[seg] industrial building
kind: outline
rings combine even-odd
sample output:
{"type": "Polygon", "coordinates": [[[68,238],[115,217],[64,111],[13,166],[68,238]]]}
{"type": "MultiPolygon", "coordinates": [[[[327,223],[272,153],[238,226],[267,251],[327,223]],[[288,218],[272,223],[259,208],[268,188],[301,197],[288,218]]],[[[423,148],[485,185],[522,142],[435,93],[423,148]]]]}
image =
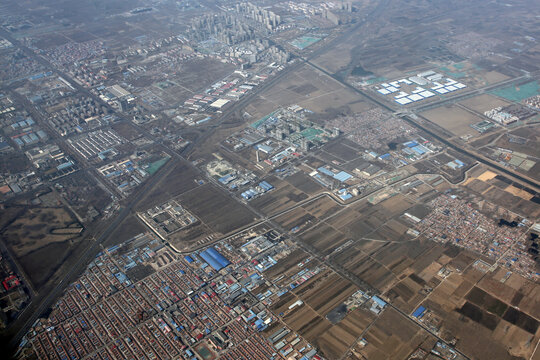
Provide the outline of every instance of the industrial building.
{"type": "Polygon", "coordinates": [[[216,250],[212,247],[211,247],[199,253],[199,256],[209,264],[214,270],[218,271],[230,265],[230,261],[228,260],[216,250]]]}
{"type": "Polygon", "coordinates": [[[410,77],[400,79],[395,81],[382,83],[375,89],[379,94],[386,96],[392,95],[394,101],[401,105],[405,105],[416,102],[436,96],[437,94],[442,95],[463,89],[468,87],[464,84],[456,81],[433,71],[426,71],[410,77]]]}

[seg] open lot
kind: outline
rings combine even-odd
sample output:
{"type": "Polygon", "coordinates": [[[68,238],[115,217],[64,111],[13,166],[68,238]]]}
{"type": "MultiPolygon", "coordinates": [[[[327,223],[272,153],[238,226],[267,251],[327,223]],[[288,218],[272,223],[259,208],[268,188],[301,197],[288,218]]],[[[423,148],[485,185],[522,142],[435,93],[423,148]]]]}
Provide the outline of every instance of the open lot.
{"type": "Polygon", "coordinates": [[[246,111],[256,119],[264,116],[279,107],[297,104],[316,113],[322,113],[331,109],[338,109],[344,107],[349,108],[352,112],[366,110],[366,103],[358,101],[358,96],[349,89],[340,84],[333,79],[313,68],[308,65],[305,65],[282,81],[265,91],[246,107],[246,111]]]}
{"type": "Polygon", "coordinates": [[[367,342],[366,347],[360,351],[367,359],[406,359],[409,354],[415,349],[428,340],[432,345],[436,340],[427,332],[416,326],[407,319],[403,317],[396,311],[392,309],[386,309],[376,320],[364,336],[367,342]]]}
{"type": "Polygon", "coordinates": [[[176,233],[169,239],[176,249],[186,249],[194,245],[201,245],[220,236],[241,228],[251,223],[257,219],[256,215],[226,195],[219,189],[210,184],[206,184],[178,196],[177,201],[200,220],[200,222],[176,233]]]}
{"type": "Polygon", "coordinates": [[[3,233],[4,239],[17,257],[21,257],[39,249],[52,243],[63,242],[78,237],[82,229],[80,225],[67,211],[62,208],[29,208],[20,215],[3,233]],[[67,230],[72,229],[71,233],[67,233],[59,230],[67,230]]]}
{"type": "Polygon", "coordinates": [[[100,185],[98,185],[97,180],[86,171],[78,171],[58,180],[58,184],[62,186],[60,192],[65,199],[77,212],[81,217],[85,217],[91,208],[93,208],[100,212],[111,202],[111,195],[100,185]]]}
{"type": "Polygon", "coordinates": [[[483,113],[494,108],[499,107],[503,107],[509,105],[510,103],[500,98],[487,94],[481,94],[483,95],[478,95],[468,99],[462,101],[459,103],[469,109],[479,113],[483,113]]]}
{"type": "Polygon", "coordinates": [[[304,200],[308,199],[308,195],[292,185],[288,182],[271,177],[266,180],[276,188],[268,193],[251,201],[249,203],[267,215],[273,215],[294,205],[304,200]]]}
{"type": "Polygon", "coordinates": [[[482,195],[485,200],[508,209],[518,214],[532,218],[540,217],[540,205],[535,202],[537,198],[530,198],[520,191],[515,191],[515,187],[521,190],[522,186],[514,183],[509,179],[483,167],[477,167],[470,173],[468,179],[462,184],[472,191],[482,195]]]}
{"type": "Polygon", "coordinates": [[[311,195],[315,194],[319,192],[323,189],[320,184],[313,181],[311,177],[307,176],[304,172],[298,170],[298,172],[286,178],[286,181],[301,191],[311,196],[311,195]]]}
{"type": "Polygon", "coordinates": [[[302,206],[304,209],[314,216],[319,219],[323,219],[334,214],[336,210],[340,208],[336,201],[329,197],[330,196],[326,196],[310,202],[302,206]]]}
{"type": "Polygon", "coordinates": [[[8,228],[4,228],[1,234],[2,240],[20,264],[35,288],[39,288],[46,283],[52,275],[62,264],[73,248],[78,245],[77,241],[83,228],[65,208],[39,207],[25,208],[13,219],[8,228]]]}
{"type": "Polygon", "coordinates": [[[327,224],[323,223],[316,226],[305,233],[301,235],[302,241],[311,246],[315,248],[323,254],[327,255],[333,252],[334,250],[347,241],[347,237],[339,231],[327,224]]]}
{"type": "Polygon", "coordinates": [[[477,123],[483,120],[483,119],[456,106],[450,107],[441,107],[423,112],[421,115],[456,136],[462,136],[468,134],[473,134],[476,132],[469,125],[477,123]]]}
{"type": "Polygon", "coordinates": [[[183,193],[191,190],[199,186],[195,180],[197,176],[201,177],[195,168],[187,163],[182,162],[175,165],[173,169],[162,177],[159,181],[158,186],[155,186],[149,194],[145,194],[144,200],[138,205],[137,210],[139,211],[143,211],[151,207],[165,202],[183,193]]]}

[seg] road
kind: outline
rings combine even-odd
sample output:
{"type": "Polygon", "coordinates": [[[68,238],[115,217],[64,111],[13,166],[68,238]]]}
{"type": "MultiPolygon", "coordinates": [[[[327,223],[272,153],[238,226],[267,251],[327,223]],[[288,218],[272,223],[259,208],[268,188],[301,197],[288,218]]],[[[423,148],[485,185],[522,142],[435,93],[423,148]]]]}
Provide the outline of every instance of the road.
{"type": "Polygon", "coordinates": [[[485,86],[481,88],[458,93],[451,96],[447,96],[443,99],[437,101],[431,102],[410,108],[415,112],[420,112],[428,110],[437,107],[439,107],[444,104],[452,102],[453,103],[475,96],[480,95],[503,86],[526,81],[526,80],[530,80],[531,76],[535,76],[540,74],[540,71],[538,71],[533,73],[521,76],[516,78],[512,78],[490,85],[485,86]]]}
{"type": "Polygon", "coordinates": [[[101,245],[106,242],[118,227],[131,213],[133,209],[150,191],[161,179],[161,176],[172,170],[177,163],[173,158],[158,171],[158,172],[139,187],[130,202],[124,207],[120,211],[114,220],[105,229],[79,256],[77,260],[63,276],[59,280],[52,290],[49,291],[43,298],[34,299],[34,302],[38,299],[39,304],[35,309],[31,304],[20,317],[25,316],[19,330],[14,334],[10,342],[11,346],[16,347],[24,335],[36,320],[52,306],[54,302],[61,294],[66,286],[73,282],[86,267],[91,259],[93,259],[101,249],[101,245]],[[29,314],[28,310],[32,311],[29,314]]]}
{"type": "MultiPolygon", "coordinates": [[[[90,260],[100,251],[101,247],[132,212],[135,207],[143,200],[160,181],[167,174],[183,159],[179,154],[164,145],[160,144],[172,157],[158,172],[144,183],[131,195],[126,204],[120,211],[115,218],[80,255],[73,265],[58,281],[54,288],[42,298],[36,298],[31,313],[25,312],[19,330],[12,338],[11,345],[16,346],[30,327],[54,302],[59,297],[66,286],[74,280],[83,271],[90,260]]],[[[346,31],[314,52],[310,56],[292,64],[268,80],[251,93],[232,105],[212,124],[205,128],[205,132],[189,145],[182,153],[189,154],[196,146],[209,138],[215,129],[234,116],[263,91],[271,87],[290,73],[307,64],[324,73],[364,97],[384,108],[393,112],[389,106],[346,83],[314,64],[310,60],[350,37],[360,26],[364,25],[367,19],[352,26],[346,31]]],[[[448,146],[468,155],[487,165],[519,179],[519,177],[505,169],[458,147],[418,124],[408,116],[404,116],[405,120],[420,128],[435,138],[448,146]]],[[[35,58],[43,64],[52,69],[55,68],[42,57],[36,54],[30,49],[23,46],[8,33],[0,28],[0,35],[12,42],[15,46],[19,46],[27,55],[35,58]]],[[[359,286],[366,287],[365,283],[336,265],[328,262],[329,266],[335,271],[359,286]]],[[[96,96],[80,86],[65,73],[55,70],[58,75],[69,81],[80,92],[96,98],[96,96]]],[[[291,207],[270,218],[264,218],[258,223],[249,226],[254,227],[268,222],[279,229],[279,225],[273,222],[273,218],[292,210],[291,207]]],[[[372,21],[374,15],[379,14],[390,1],[386,0],[381,2],[377,8],[365,18],[372,21]]],[[[320,258],[319,254],[296,238],[296,243],[315,257],[320,258]]],[[[425,330],[431,332],[422,325],[415,322],[406,314],[391,304],[388,305],[419,326],[424,327],[425,330]]],[[[313,201],[322,196],[332,196],[326,192],[306,201],[313,201]]],[[[246,229],[240,229],[230,236],[233,236],[246,229]]],[[[305,204],[305,203],[294,205],[294,208],[305,204]]],[[[525,178],[520,180],[528,183],[525,178]]],[[[432,333],[436,337],[442,341],[438,336],[432,333]]],[[[536,182],[531,184],[537,186],[536,182]]],[[[322,257],[321,261],[326,262],[322,257]]]]}
{"type": "MultiPolygon", "coordinates": [[[[423,131],[439,142],[458,152],[470,157],[477,161],[509,176],[528,186],[532,186],[536,191],[540,191],[540,184],[538,181],[517,173],[500,165],[484,156],[470,150],[466,149],[436,133],[432,130],[427,128],[411,117],[411,116],[403,113],[400,117],[415,127],[423,131]]],[[[341,79],[315,64],[308,59],[303,59],[304,62],[319,71],[334,79],[336,81],[360,95],[364,98],[380,107],[395,113],[395,109],[392,108],[387,104],[373,95],[363,90],[361,90],[341,80],[341,79]]],[[[437,102],[439,106],[443,105],[449,101],[455,101],[454,98],[442,100],[437,102]]],[[[473,93],[476,93],[481,90],[474,90],[473,93]]],[[[462,95],[466,96],[470,93],[462,95]]]]}
{"type": "MultiPolygon", "coordinates": [[[[171,160],[155,174],[138,188],[129,198],[127,203],[120,211],[112,222],[96,237],[89,233],[85,235],[85,239],[94,238],[94,242],[87,247],[79,256],[73,266],[59,278],[53,288],[45,294],[38,294],[33,298],[31,303],[18,318],[12,329],[19,329],[11,336],[10,345],[14,348],[19,344],[23,336],[39,317],[47,311],[61,294],[65,287],[75,279],[100,250],[100,246],[107,241],[114,232],[132,212],[135,207],[159,182],[164,174],[171,170],[180,161],[184,161],[183,157],[175,151],[161,143],[155,143],[161,147],[171,156],[171,160]]],[[[204,141],[212,134],[214,129],[219,127],[222,123],[229,119],[253,100],[258,94],[272,86],[283,78],[303,65],[302,61],[297,61],[269,79],[260,86],[225,110],[215,123],[206,128],[204,133],[184,149],[182,153],[188,153],[198,144],[204,141]]],[[[26,55],[35,59],[48,68],[71,83],[74,88],[81,93],[91,97],[100,103],[110,107],[98,97],[77,83],[67,74],[56,69],[52,64],[12,37],[10,33],[0,27],[0,36],[2,36],[24,51],[26,55]]],[[[142,128],[125,119],[121,114],[115,114],[149,138],[153,140],[155,139],[142,128]]],[[[55,139],[59,140],[65,150],[69,149],[64,140],[45,124],[55,139]]],[[[37,118],[42,120],[42,115],[38,113],[34,106],[30,106],[37,118]]],[[[45,119],[41,123],[45,123],[45,119]]]]}

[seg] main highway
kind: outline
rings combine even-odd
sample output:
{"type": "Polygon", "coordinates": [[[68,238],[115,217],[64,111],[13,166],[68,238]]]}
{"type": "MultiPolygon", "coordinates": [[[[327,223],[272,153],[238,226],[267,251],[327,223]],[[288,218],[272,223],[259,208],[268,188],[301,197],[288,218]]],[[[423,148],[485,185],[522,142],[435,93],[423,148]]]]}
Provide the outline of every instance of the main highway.
{"type": "MultiPolygon", "coordinates": [[[[488,158],[482,155],[467,149],[447,139],[441,135],[423,125],[406,113],[402,113],[400,117],[407,122],[423,131],[441,143],[477,161],[511,177],[522,183],[533,187],[536,191],[540,191],[540,183],[535,180],[511,170],[488,158]]],[[[386,103],[367,91],[359,89],[344,81],[335,75],[330,73],[326,70],[307,59],[303,59],[304,62],[319,71],[325,74],[346,87],[358,94],[363,98],[372,103],[391,112],[395,112],[395,109],[391,107],[386,103]]],[[[499,83],[488,87],[471,91],[464,94],[446,99],[440,100],[435,103],[427,105],[430,107],[441,106],[449,102],[453,102],[471,96],[482,93],[487,90],[504,85],[499,83]]],[[[511,80],[516,81],[523,80],[525,77],[511,80]]]]}
{"type": "MultiPolygon", "coordinates": [[[[51,307],[66,287],[82,273],[87,265],[101,249],[101,246],[109,240],[117,228],[133,213],[133,209],[157,186],[162,178],[172,171],[179,162],[185,161],[181,155],[161,143],[155,143],[173,157],[160,170],[144,183],[130,196],[126,203],[102,231],[97,230],[93,233],[87,232],[83,238],[90,241],[86,248],[80,253],[70,268],[58,276],[54,284],[48,284],[33,298],[31,303],[22,313],[11,328],[9,345],[15,349],[29,328],[51,307]]],[[[182,154],[188,155],[197,145],[207,140],[220,125],[229,120],[252,101],[261,93],[304,65],[303,61],[297,60],[269,78],[252,92],[230,106],[211,124],[205,128],[204,132],[182,150],[182,154]]],[[[80,93],[91,97],[100,103],[108,106],[98,97],[72,79],[70,75],[57,68],[46,59],[21,43],[4,29],[0,28],[0,35],[24,52],[26,56],[31,57],[69,82],[80,93]]],[[[315,57],[348,38],[360,27],[365,24],[366,20],[356,24],[326,43],[311,54],[310,59],[315,57]]],[[[390,0],[383,0],[373,11],[371,15],[379,14],[390,0]]],[[[117,113],[122,120],[141,131],[146,136],[152,138],[146,131],[117,113]]]]}
{"type": "MultiPolygon", "coordinates": [[[[85,249],[80,253],[70,268],[60,275],[54,284],[50,284],[46,293],[41,292],[33,298],[32,302],[19,318],[15,326],[16,330],[12,335],[10,345],[15,348],[19,343],[32,324],[48,310],[62,293],[66,286],[76,279],[102,247],[133,212],[137,205],[141,203],[161,181],[166,176],[172,172],[177,165],[183,162],[188,163],[181,155],[161,143],[156,143],[171,156],[171,160],[166,163],[161,169],[138,188],[124,203],[117,215],[106,224],[105,228],[84,237],[90,241],[85,249]]],[[[369,20],[363,20],[351,26],[338,36],[324,44],[306,58],[300,58],[270,78],[249,94],[230,106],[211,124],[205,127],[203,132],[182,151],[183,156],[188,156],[190,152],[209,138],[215,130],[234,117],[261,93],[303,66],[308,65],[329,76],[351,90],[372,102],[390,111],[395,111],[390,106],[365,91],[357,89],[310,61],[340,43],[350,38],[358,29],[369,20]]],[[[440,142],[474,159],[529,185],[539,188],[538,183],[514,173],[487,159],[462,148],[423,126],[407,115],[402,115],[404,120],[419,128],[440,142]]],[[[70,82],[80,92],[96,99],[100,99],[86,89],[79,85],[67,74],[57,69],[44,58],[21,44],[6,31],[0,28],[0,35],[12,42],[16,46],[23,50],[27,56],[31,56],[47,67],[55,70],[57,74],[70,82]]],[[[391,0],[384,0],[369,14],[364,18],[373,21],[375,16],[379,15],[391,0]]],[[[150,136],[144,130],[121,116],[122,120],[134,126],[146,136],[150,136]]],[[[273,224],[272,219],[263,219],[260,223],[268,221],[273,224]]],[[[355,278],[350,280],[357,283],[359,279],[355,278]]],[[[331,196],[328,194],[321,194],[318,196],[331,196]]],[[[401,314],[410,319],[406,313],[401,314]]],[[[337,268],[338,273],[344,272],[337,268]]],[[[242,230],[237,230],[232,236],[242,230]]],[[[343,274],[347,279],[349,274],[343,274]]]]}

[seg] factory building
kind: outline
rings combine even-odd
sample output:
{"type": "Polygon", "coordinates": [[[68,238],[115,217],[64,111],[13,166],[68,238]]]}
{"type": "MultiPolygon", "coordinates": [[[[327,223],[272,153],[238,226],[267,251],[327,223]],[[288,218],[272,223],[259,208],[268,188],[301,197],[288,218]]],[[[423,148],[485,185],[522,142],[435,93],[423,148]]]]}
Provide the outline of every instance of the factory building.
{"type": "Polygon", "coordinates": [[[231,264],[228,260],[216,250],[212,247],[211,247],[199,253],[199,256],[211,266],[214,270],[218,271],[226,267],[231,264]]]}

